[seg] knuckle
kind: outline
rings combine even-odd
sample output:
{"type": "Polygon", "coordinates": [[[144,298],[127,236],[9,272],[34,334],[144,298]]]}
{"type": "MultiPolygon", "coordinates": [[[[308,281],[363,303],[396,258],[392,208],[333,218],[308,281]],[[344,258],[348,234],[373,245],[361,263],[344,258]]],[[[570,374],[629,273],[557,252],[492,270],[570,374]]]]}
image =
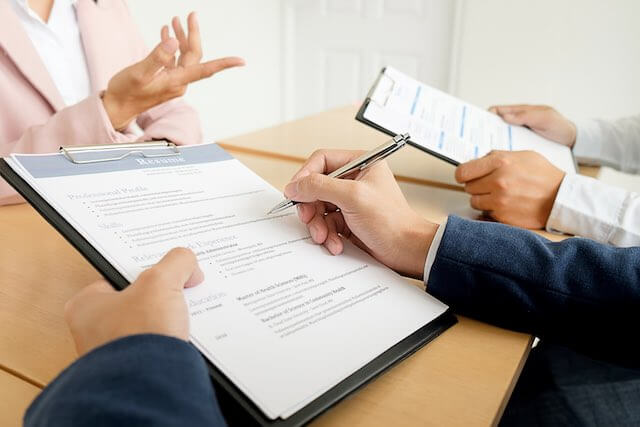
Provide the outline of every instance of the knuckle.
{"type": "Polygon", "coordinates": [[[324,149],[317,149],[311,154],[310,158],[324,157],[328,154],[328,150],[324,149]]]}
{"type": "Polygon", "coordinates": [[[351,189],[351,198],[358,204],[366,200],[368,196],[367,195],[368,191],[366,186],[359,182],[355,181],[354,180],[354,184],[351,189]]]}
{"type": "Polygon", "coordinates": [[[509,183],[507,178],[503,177],[499,177],[494,182],[496,189],[503,191],[505,191],[509,189],[509,183]]]}
{"type": "Polygon", "coordinates": [[[495,198],[494,206],[498,209],[503,209],[508,206],[508,198],[504,196],[499,196],[495,198]]]}
{"type": "Polygon", "coordinates": [[[75,312],[75,298],[70,298],[72,299],[67,300],[63,307],[64,318],[67,323],[70,324],[74,316],[75,312]]]}
{"type": "Polygon", "coordinates": [[[511,160],[509,156],[508,156],[504,153],[497,153],[494,158],[494,161],[497,168],[501,168],[507,166],[511,163],[511,160]]]}
{"type": "Polygon", "coordinates": [[[140,85],[142,84],[144,79],[142,74],[138,72],[133,72],[135,73],[131,73],[130,77],[131,81],[134,85],[140,85]]]}
{"type": "Polygon", "coordinates": [[[323,177],[319,174],[315,173],[313,173],[304,178],[303,180],[303,184],[306,183],[306,188],[309,189],[313,189],[317,188],[321,186],[323,181],[323,177]]]}
{"type": "Polygon", "coordinates": [[[162,280],[163,275],[160,268],[154,266],[142,272],[138,277],[137,282],[142,283],[147,283],[149,284],[158,282],[162,280]]]}

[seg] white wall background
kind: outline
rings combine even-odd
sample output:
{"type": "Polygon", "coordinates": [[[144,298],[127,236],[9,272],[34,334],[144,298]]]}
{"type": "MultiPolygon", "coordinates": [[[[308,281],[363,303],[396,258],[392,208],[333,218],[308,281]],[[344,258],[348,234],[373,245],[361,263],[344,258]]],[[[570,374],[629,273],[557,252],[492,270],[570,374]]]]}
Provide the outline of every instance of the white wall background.
{"type": "Polygon", "coordinates": [[[634,0],[464,0],[461,15],[458,72],[452,83],[457,95],[477,105],[488,106],[497,103],[544,103],[552,105],[576,120],[591,117],[611,118],[640,112],[640,1],[634,0]]]}
{"type": "Polygon", "coordinates": [[[446,89],[449,81],[454,10],[455,2],[451,0],[283,0],[283,31],[285,69],[283,110],[286,118],[294,117],[362,101],[370,86],[384,66],[393,66],[435,87],[446,89]]]}
{"type": "Polygon", "coordinates": [[[181,16],[185,25],[186,16],[191,11],[198,12],[203,42],[204,58],[211,59],[224,56],[242,56],[247,62],[248,66],[225,71],[191,87],[186,96],[188,102],[199,110],[203,124],[205,140],[211,140],[273,125],[281,121],[280,101],[281,77],[280,0],[129,0],[128,5],[139,25],[148,46],[154,46],[159,41],[161,25],[170,24],[171,16],[181,16]]]}
{"type": "MultiPolygon", "coordinates": [[[[640,1],[633,0],[408,0],[221,0],[130,0],[129,5],[149,45],[157,43],[160,27],[174,15],[185,16],[191,10],[196,10],[200,16],[206,58],[230,55],[244,56],[248,64],[246,68],[227,71],[193,87],[187,94],[187,100],[200,111],[207,140],[243,133],[326,108],[315,97],[309,97],[309,104],[305,105],[303,91],[317,91],[318,82],[296,71],[294,53],[304,51],[305,38],[295,32],[306,28],[291,22],[291,10],[299,7],[303,10],[316,2],[329,5],[318,8],[318,21],[324,25],[329,36],[342,31],[352,18],[355,31],[367,31],[371,34],[389,32],[399,25],[397,17],[376,20],[371,10],[424,10],[426,26],[431,19],[444,19],[451,32],[414,31],[417,42],[426,37],[425,44],[441,43],[448,52],[420,66],[419,75],[446,75],[432,82],[479,106],[501,103],[523,102],[552,104],[573,119],[598,116],[611,118],[640,112],[640,1]],[[327,9],[347,11],[343,17],[327,19],[327,9]],[[308,89],[293,82],[308,79],[308,89]]],[[[338,84],[325,88],[332,105],[346,104],[365,96],[365,89],[344,90],[338,84]]],[[[371,37],[371,52],[379,48],[380,38],[371,37]]],[[[345,48],[352,49],[354,43],[345,37],[345,48]]],[[[327,36],[328,43],[335,44],[341,40],[327,36]]],[[[364,40],[358,38],[358,48],[365,49],[364,40]]],[[[318,39],[315,35],[312,45],[317,47],[318,39]]],[[[305,20],[312,19],[305,10],[305,20]]]]}

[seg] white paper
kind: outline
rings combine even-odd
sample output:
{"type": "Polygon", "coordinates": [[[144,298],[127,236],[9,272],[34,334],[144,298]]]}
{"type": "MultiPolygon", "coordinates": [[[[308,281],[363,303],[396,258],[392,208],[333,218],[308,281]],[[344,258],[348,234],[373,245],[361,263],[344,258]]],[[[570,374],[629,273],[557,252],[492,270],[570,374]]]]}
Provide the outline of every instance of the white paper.
{"type": "Polygon", "coordinates": [[[266,212],[283,198],[280,193],[214,144],[183,148],[180,157],[153,159],[131,158],[118,162],[95,165],[74,165],[59,155],[14,155],[10,164],[130,281],[155,262],[170,249],[177,246],[189,247],[195,252],[206,277],[204,284],[185,291],[191,317],[191,335],[193,343],[271,418],[286,417],[329,389],[398,342],[443,313],[447,307],[417,288],[352,245],[347,244],[344,255],[335,257],[311,242],[305,227],[300,224],[293,209],[277,215],[267,216],[266,212]]]}
{"type": "Polygon", "coordinates": [[[493,150],[505,150],[509,151],[532,150],[539,152],[557,167],[568,173],[576,173],[575,163],[570,148],[548,140],[523,127],[509,125],[496,115],[451,96],[414,79],[388,66],[371,95],[371,100],[364,113],[364,118],[394,133],[409,133],[412,142],[455,161],[461,163],[481,157],[493,150]]]}

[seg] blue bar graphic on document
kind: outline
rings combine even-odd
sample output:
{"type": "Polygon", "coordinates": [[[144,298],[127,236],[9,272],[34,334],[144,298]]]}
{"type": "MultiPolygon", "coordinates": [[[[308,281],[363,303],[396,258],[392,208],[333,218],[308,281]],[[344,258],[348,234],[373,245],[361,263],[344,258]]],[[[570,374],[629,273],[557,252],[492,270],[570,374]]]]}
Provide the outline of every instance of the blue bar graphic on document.
{"type": "MultiPolygon", "coordinates": [[[[81,175],[144,169],[194,165],[199,164],[229,160],[234,158],[216,144],[201,144],[203,145],[185,146],[179,147],[180,154],[175,156],[151,158],[146,158],[136,155],[117,161],[88,164],[74,164],[61,154],[29,155],[17,155],[16,157],[22,166],[36,178],[43,178],[81,175]]],[[[107,155],[115,157],[129,151],[128,149],[110,151],[107,155]]],[[[105,152],[97,152],[98,157],[105,157],[105,152]]]]}
{"type": "Polygon", "coordinates": [[[476,158],[477,160],[478,156],[479,149],[477,145],[474,148],[474,158],[476,158]]]}
{"type": "Polygon", "coordinates": [[[508,136],[509,150],[511,151],[513,150],[512,143],[512,126],[510,125],[508,125],[508,136]]]}
{"type": "Polygon", "coordinates": [[[460,133],[460,138],[462,139],[464,135],[464,131],[466,115],[466,106],[463,106],[461,122],[460,133]]]}
{"type": "Polygon", "coordinates": [[[418,86],[417,90],[416,91],[416,95],[415,95],[411,110],[410,114],[413,115],[414,115],[419,97],[421,92],[421,86],[418,86]]]}
{"type": "Polygon", "coordinates": [[[441,131],[439,137],[439,139],[438,148],[441,149],[443,148],[444,138],[444,131],[441,131]]]}

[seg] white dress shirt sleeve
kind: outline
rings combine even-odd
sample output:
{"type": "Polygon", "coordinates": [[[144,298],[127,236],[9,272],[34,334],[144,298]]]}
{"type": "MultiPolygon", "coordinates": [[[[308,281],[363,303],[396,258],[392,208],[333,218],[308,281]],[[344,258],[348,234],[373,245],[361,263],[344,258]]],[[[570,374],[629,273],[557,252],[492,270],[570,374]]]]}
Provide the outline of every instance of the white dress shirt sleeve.
{"type": "MultiPolygon", "coordinates": [[[[566,175],[561,184],[546,226],[547,230],[553,232],[561,232],[590,238],[600,242],[622,247],[640,246],[640,195],[636,192],[631,192],[601,182],[595,179],[577,175],[566,175]]],[[[625,172],[635,173],[640,171],[640,115],[609,122],[598,119],[578,124],[576,144],[573,149],[575,155],[581,163],[610,166],[625,172]]]]}
{"type": "Polygon", "coordinates": [[[431,269],[435,260],[442,239],[447,223],[446,219],[439,227],[433,239],[426,258],[423,279],[425,286],[427,285],[431,269]]]}
{"type": "Polygon", "coordinates": [[[573,151],[579,162],[585,164],[609,166],[627,173],[640,173],[640,114],[610,122],[602,120],[593,120],[577,123],[577,136],[573,151]]]}
{"type": "Polygon", "coordinates": [[[593,178],[579,175],[566,175],[559,190],[546,226],[547,230],[551,232],[561,232],[589,238],[599,242],[621,247],[640,246],[640,194],[636,192],[631,192],[601,182],[593,178]]]}

